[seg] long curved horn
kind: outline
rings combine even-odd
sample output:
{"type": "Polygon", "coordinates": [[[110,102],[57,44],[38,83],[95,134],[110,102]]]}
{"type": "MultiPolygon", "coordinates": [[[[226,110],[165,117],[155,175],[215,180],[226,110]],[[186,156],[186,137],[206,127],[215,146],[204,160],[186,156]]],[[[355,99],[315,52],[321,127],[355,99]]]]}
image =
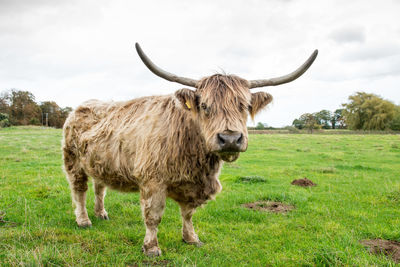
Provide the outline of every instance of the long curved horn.
{"type": "Polygon", "coordinates": [[[151,71],[156,75],[169,81],[178,83],[189,86],[194,87],[198,84],[198,80],[182,77],[176,75],[168,72],[160,68],[153,63],[146,55],[143,51],[138,43],[135,44],[135,45],[137,53],[143,62],[148,68],[151,71]]]}
{"type": "Polygon", "coordinates": [[[274,86],[290,82],[296,79],[302,75],[312,64],[316,58],[318,54],[318,50],[315,50],[309,58],[300,67],[291,73],[284,76],[269,79],[253,80],[249,81],[250,85],[250,88],[262,87],[267,86],[274,86]]]}

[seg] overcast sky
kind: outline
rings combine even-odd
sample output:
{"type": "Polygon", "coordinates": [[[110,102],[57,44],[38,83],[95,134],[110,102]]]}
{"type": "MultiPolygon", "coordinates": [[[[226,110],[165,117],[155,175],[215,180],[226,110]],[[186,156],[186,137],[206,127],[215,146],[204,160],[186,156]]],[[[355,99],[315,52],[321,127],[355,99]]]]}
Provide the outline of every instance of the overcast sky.
{"type": "Polygon", "coordinates": [[[315,112],[323,109],[334,110],[347,101],[347,97],[359,90],[377,94],[400,105],[400,1],[380,0],[359,1],[263,0],[164,1],[94,0],[59,1],[53,0],[0,0],[0,91],[13,88],[32,91],[38,101],[54,100],[61,106],[75,107],[85,100],[96,98],[102,100],[124,100],[147,95],[169,94],[184,86],[163,80],[150,72],[141,62],[134,49],[134,43],[139,42],[143,49],[156,64],[173,73],[196,79],[223,71],[249,79],[267,78],[287,74],[302,64],[315,49],[319,49],[319,55],[314,64],[302,77],[291,83],[275,87],[259,88],[274,95],[273,104],[255,118],[255,122],[261,121],[273,126],[290,125],[295,118],[306,112],[315,112]]]}

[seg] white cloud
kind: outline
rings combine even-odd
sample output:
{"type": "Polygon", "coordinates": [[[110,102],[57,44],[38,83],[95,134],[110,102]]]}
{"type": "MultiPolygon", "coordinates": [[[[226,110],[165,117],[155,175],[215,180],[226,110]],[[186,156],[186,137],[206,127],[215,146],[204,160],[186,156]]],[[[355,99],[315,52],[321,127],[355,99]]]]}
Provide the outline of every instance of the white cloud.
{"type": "Polygon", "coordinates": [[[343,53],[342,59],[345,61],[364,61],[377,60],[389,57],[400,55],[400,42],[396,43],[390,43],[384,42],[386,43],[374,44],[365,46],[361,46],[356,48],[350,49],[343,53]]]}
{"type": "Polygon", "coordinates": [[[294,70],[317,48],[320,52],[316,62],[304,76],[290,84],[262,89],[274,95],[274,103],[269,109],[256,117],[256,121],[262,121],[275,126],[290,124],[294,118],[306,112],[339,108],[348,95],[358,90],[377,93],[394,101],[400,99],[399,82],[400,59],[397,48],[400,42],[400,30],[398,24],[399,2],[372,0],[366,5],[364,1],[305,1],[218,0],[214,1],[130,1],[126,0],[104,1],[85,0],[77,1],[22,1],[0,0],[0,90],[15,88],[32,91],[39,100],[54,100],[62,106],[75,106],[90,98],[121,100],[146,95],[171,93],[183,86],[162,80],[148,71],[135,53],[134,42],[140,42],[144,50],[158,65],[171,72],[194,78],[210,75],[221,69],[248,79],[264,78],[283,75],[294,70]]]}
{"type": "Polygon", "coordinates": [[[331,38],[338,43],[350,43],[355,42],[364,43],[366,39],[364,28],[360,26],[349,26],[351,27],[342,28],[334,30],[330,35],[331,38]]]}

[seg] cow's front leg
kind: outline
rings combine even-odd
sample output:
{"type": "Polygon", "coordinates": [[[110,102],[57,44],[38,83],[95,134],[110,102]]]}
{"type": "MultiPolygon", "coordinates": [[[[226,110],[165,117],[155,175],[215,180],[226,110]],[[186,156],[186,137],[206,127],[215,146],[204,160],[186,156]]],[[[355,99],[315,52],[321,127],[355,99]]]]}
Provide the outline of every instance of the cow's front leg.
{"type": "Polygon", "coordinates": [[[158,184],[154,184],[148,183],[142,187],[140,192],[141,198],[140,202],[141,202],[142,213],[143,215],[146,228],[146,234],[144,240],[143,248],[143,252],[148,256],[161,256],[161,250],[158,246],[157,233],[158,229],[157,228],[161,220],[165,206],[166,194],[166,187],[162,185],[158,184]]]}
{"type": "Polygon", "coordinates": [[[107,220],[109,219],[108,215],[104,207],[104,198],[106,194],[106,186],[104,186],[101,182],[94,180],[93,181],[94,190],[95,196],[95,214],[98,218],[102,219],[107,220]]]}
{"type": "Polygon", "coordinates": [[[182,220],[183,228],[182,226],[182,231],[183,241],[189,244],[192,244],[201,247],[203,244],[199,239],[196,233],[195,232],[192,221],[192,217],[195,212],[196,208],[189,205],[185,203],[179,203],[181,210],[182,220]]]}

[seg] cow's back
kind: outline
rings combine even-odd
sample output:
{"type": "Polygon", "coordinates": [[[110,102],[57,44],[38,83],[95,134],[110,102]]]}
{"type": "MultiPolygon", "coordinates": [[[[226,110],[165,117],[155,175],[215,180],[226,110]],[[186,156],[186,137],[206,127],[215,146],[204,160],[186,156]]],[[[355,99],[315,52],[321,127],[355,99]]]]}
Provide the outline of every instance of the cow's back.
{"type": "Polygon", "coordinates": [[[109,186],[116,189],[124,191],[131,191],[137,189],[137,183],[136,178],[131,175],[127,167],[122,165],[129,165],[120,148],[121,144],[121,128],[128,117],[134,118],[136,112],[143,108],[144,103],[153,99],[149,98],[141,98],[129,101],[119,102],[104,102],[97,100],[90,100],[83,103],[70,113],[64,125],[63,134],[63,147],[65,167],[68,168],[68,165],[78,165],[82,170],[92,177],[102,181],[109,186]]]}
{"type": "Polygon", "coordinates": [[[85,102],[69,115],[64,127],[64,153],[72,153],[77,161],[88,175],[104,181],[108,185],[117,189],[126,191],[129,187],[127,183],[139,183],[151,177],[158,177],[169,180],[192,176],[193,168],[204,155],[200,155],[202,144],[198,139],[198,129],[191,124],[188,112],[176,107],[177,103],[172,95],[140,98],[124,102],[112,102],[108,103],[94,100],[85,102]]]}

